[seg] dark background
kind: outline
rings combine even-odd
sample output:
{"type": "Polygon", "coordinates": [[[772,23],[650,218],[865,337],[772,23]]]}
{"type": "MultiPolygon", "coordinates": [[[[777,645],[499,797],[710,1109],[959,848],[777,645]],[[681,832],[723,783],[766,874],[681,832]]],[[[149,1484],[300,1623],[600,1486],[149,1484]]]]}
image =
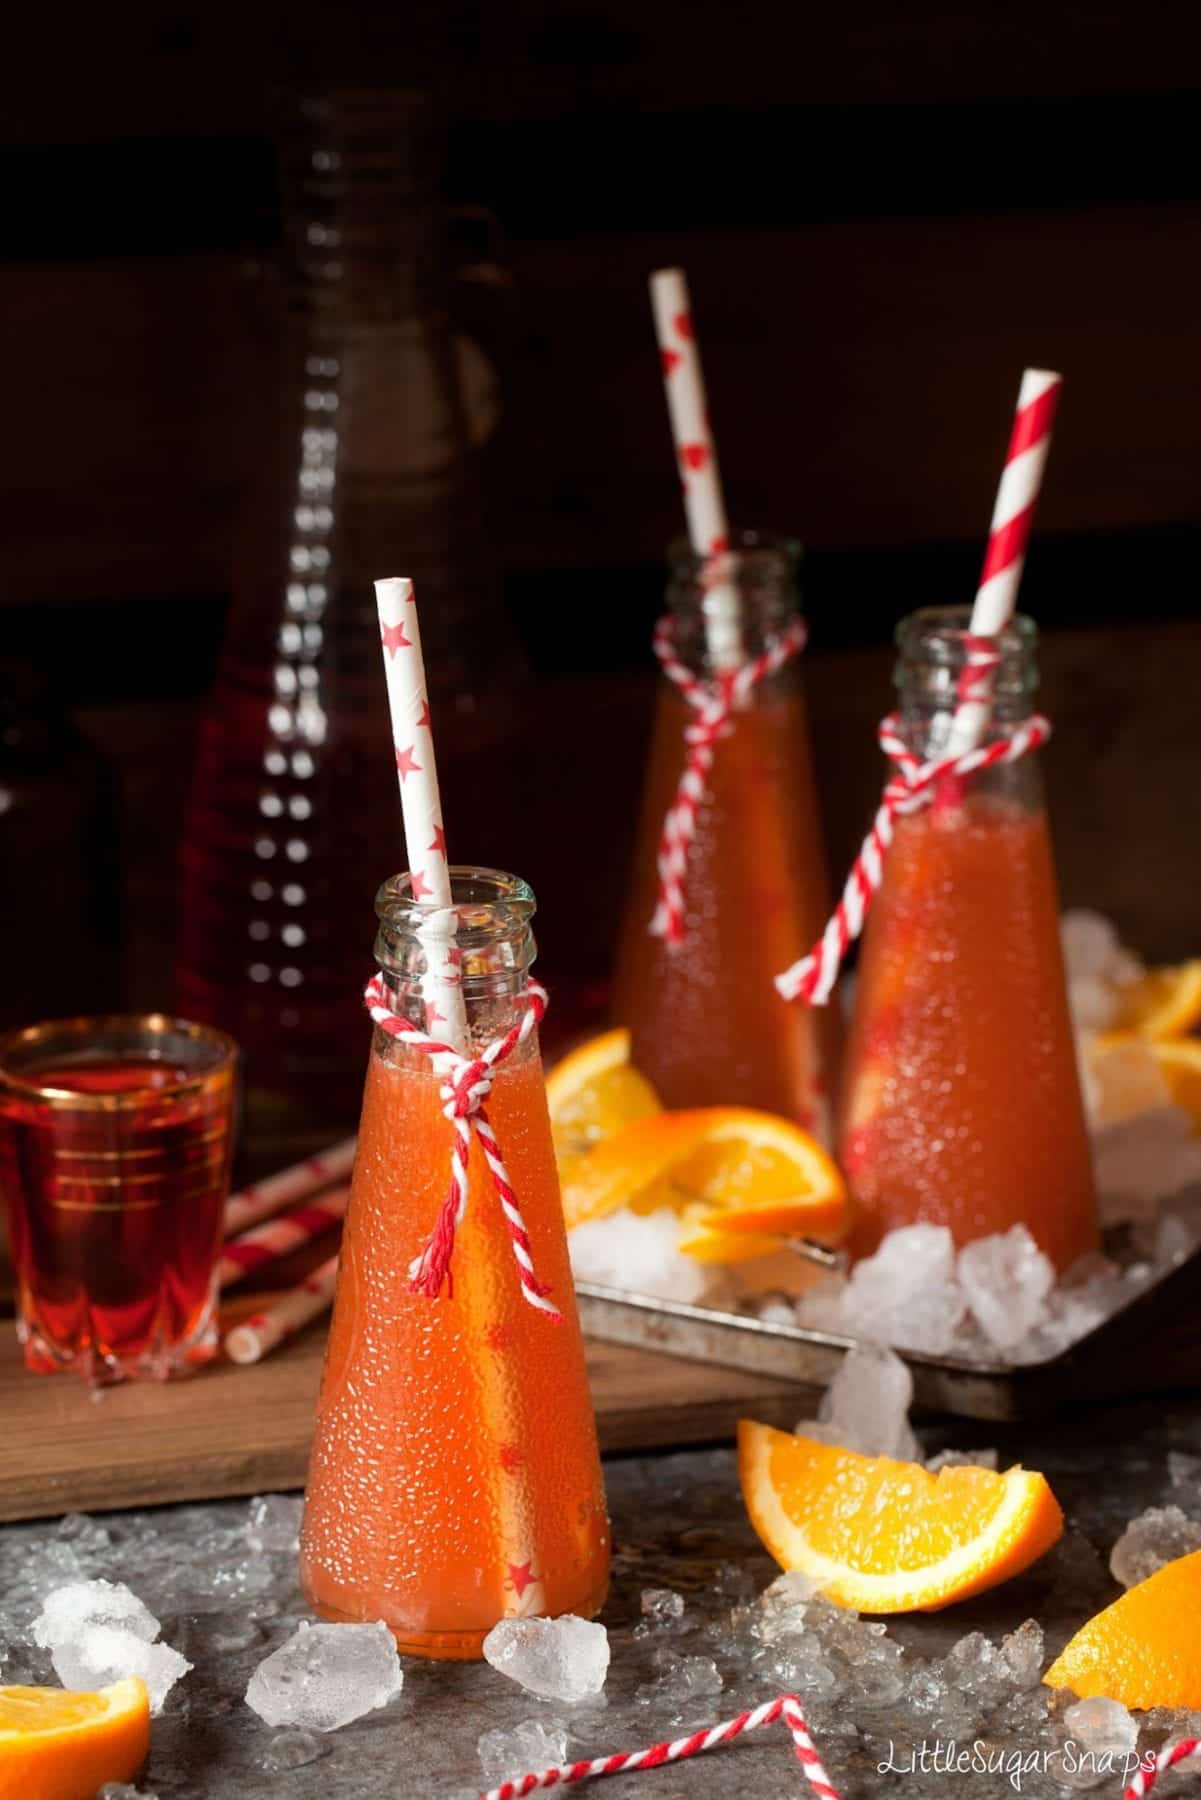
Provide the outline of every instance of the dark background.
{"type": "Polygon", "coordinates": [[[500,373],[504,411],[482,459],[492,542],[521,638],[544,679],[579,683],[577,765],[583,794],[602,786],[600,879],[616,905],[649,698],[647,636],[662,590],[662,548],[681,525],[645,286],[650,268],[680,261],[690,275],[731,516],[803,537],[815,732],[836,868],[853,847],[880,776],[871,728],[887,702],[887,636],[909,605],[970,597],[1022,365],[1062,369],[1067,382],[1023,600],[1047,629],[1045,696],[1059,726],[1049,772],[1065,898],[1099,904],[1152,956],[1198,950],[1197,558],[1201,512],[1201,164],[1197,152],[1200,33],[1194,10],[1151,3],[957,5],[941,0],[832,6],[598,0],[597,4],[239,7],[141,1],[113,10],[27,12],[9,37],[0,152],[0,312],[4,345],[0,623],[7,654],[40,658],[120,772],[126,811],[127,998],[161,1001],[169,982],[174,846],[199,704],[211,680],[229,591],[235,523],[258,450],[246,423],[265,374],[256,359],[245,285],[280,235],[267,102],[282,84],[365,80],[428,88],[448,123],[446,199],[474,212],[455,221],[478,279],[464,286],[464,320],[500,373]],[[589,725],[620,691],[631,717],[616,767],[592,752],[589,725]]]}

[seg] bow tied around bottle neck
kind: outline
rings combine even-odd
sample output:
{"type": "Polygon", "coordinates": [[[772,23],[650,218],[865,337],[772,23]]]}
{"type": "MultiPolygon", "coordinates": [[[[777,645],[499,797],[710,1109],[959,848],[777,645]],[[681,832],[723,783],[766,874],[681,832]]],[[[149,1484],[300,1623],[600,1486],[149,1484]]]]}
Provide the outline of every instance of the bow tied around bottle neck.
{"type": "Polygon", "coordinates": [[[506,1224],[524,1300],[556,1322],[562,1318],[535,1272],[527,1229],[486,1109],[496,1067],[528,1039],[544,1015],[548,1001],[544,988],[531,980],[526,987],[522,1017],[508,1031],[486,1044],[476,1056],[466,1056],[448,1043],[419,1028],[395,1010],[382,975],[377,973],[366,986],[363,999],[374,1024],[387,1034],[426,1054],[441,1080],[442,1111],[453,1127],[448,1190],[425,1245],[409,1266],[410,1291],[435,1299],[445,1286],[448,1296],[453,1297],[452,1259],[456,1234],[465,1214],[469,1196],[468,1170],[473,1137],[480,1147],[506,1224]]]}
{"type": "Polygon", "coordinates": [[[755,687],[775,673],[803,648],[807,634],[803,619],[795,618],[756,656],[707,680],[695,674],[676,654],[673,618],[666,614],[656,626],[652,645],[663,672],[697,713],[684,730],[685,761],[675,797],[665,817],[658,850],[659,893],[656,909],[648,928],[652,935],[662,937],[669,946],[678,947],[685,941],[685,885],[689,852],[696,830],[698,811],[704,799],[718,741],[730,731],[736,711],[747,703],[755,687]]]}

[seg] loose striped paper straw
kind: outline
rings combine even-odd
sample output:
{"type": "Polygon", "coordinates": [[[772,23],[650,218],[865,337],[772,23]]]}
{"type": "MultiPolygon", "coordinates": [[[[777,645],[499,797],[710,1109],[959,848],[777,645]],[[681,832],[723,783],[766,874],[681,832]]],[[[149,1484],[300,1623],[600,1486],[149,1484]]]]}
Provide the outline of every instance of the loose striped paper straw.
{"type": "Polygon", "coordinates": [[[231,1329],[224,1337],[224,1350],[233,1362],[244,1365],[258,1362],[273,1349],[331,1306],[336,1283],[338,1259],[336,1254],[316,1269],[300,1284],[231,1329]]]}
{"type": "Polygon", "coordinates": [[[323,1194],[318,1198],[265,1221],[224,1245],[218,1268],[218,1285],[223,1290],[234,1285],[271,1262],[313,1240],[340,1223],[345,1215],[349,1189],[342,1186],[323,1194]]]}
{"type": "MultiPolygon", "coordinates": [[[[1062,376],[1052,371],[1028,368],[1023,373],[1011,435],[992,517],[984,565],[968,628],[973,638],[996,638],[1013,616],[1062,385],[1062,376]]],[[[988,724],[994,663],[991,657],[982,657],[975,667],[969,659],[960,680],[960,700],[952,721],[945,754],[960,755],[979,746],[988,724]]]]}
{"type": "Polygon", "coordinates": [[[375,582],[385,675],[412,897],[448,910],[443,914],[433,913],[417,932],[426,949],[426,973],[423,983],[427,1030],[441,1034],[461,1053],[467,1046],[467,1030],[455,936],[455,921],[416,603],[412,581],[406,578],[385,578],[375,582]]]}
{"type": "Polygon", "coordinates": [[[231,1238],[279,1212],[295,1201],[306,1199],[349,1174],[353,1163],[356,1140],[352,1136],[231,1196],[226,1203],[223,1218],[223,1236],[231,1238]]]}
{"type": "Polygon", "coordinates": [[[713,668],[720,671],[736,669],[742,661],[741,599],[735,582],[723,577],[722,556],[729,548],[729,531],[713,437],[710,428],[702,367],[692,318],[687,280],[681,268],[654,271],[649,281],[669,414],[683,492],[689,536],[693,552],[702,559],[719,559],[706,568],[703,613],[707,647],[713,668]]]}

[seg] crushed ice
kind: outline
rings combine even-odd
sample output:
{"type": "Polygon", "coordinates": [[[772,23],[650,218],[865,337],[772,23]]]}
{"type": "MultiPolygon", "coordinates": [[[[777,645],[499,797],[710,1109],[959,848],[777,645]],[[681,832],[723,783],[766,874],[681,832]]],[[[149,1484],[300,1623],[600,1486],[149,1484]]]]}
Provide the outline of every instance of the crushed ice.
{"type": "Polygon", "coordinates": [[[913,1378],[906,1364],[891,1351],[877,1344],[859,1344],[847,1352],[821,1400],[816,1420],[801,1420],[797,1432],[870,1455],[912,1460],[918,1455],[917,1441],[908,1422],[908,1411],[913,1395],[913,1378]]]}
{"type": "Polygon", "coordinates": [[[128,1587],[99,1579],[72,1583],[49,1591],[31,1630],[34,1643],[50,1651],[57,1679],[68,1689],[93,1690],[131,1676],[140,1676],[148,1689],[152,1713],[159,1714],[173,1685],[191,1670],[192,1664],[172,1647],[158,1641],[160,1622],[128,1587]]]}
{"type": "Polygon", "coordinates": [[[567,1732],[559,1723],[530,1718],[509,1729],[496,1729],[485,1732],[478,1738],[477,1751],[484,1777],[490,1787],[531,1772],[539,1773],[567,1762],[567,1732]]]}
{"type": "Polygon", "coordinates": [[[1110,1559],[1110,1569],[1114,1579],[1127,1588],[1142,1582],[1166,1564],[1201,1548],[1201,1522],[1190,1518],[1176,1505],[1151,1507],[1129,1523],[1114,1547],[1110,1559]]]}

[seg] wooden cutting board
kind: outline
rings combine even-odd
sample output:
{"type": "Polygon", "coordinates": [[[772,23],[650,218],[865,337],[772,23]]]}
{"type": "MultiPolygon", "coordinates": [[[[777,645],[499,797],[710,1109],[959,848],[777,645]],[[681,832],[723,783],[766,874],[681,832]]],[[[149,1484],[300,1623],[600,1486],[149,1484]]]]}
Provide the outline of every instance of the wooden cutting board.
{"type": "MultiPolygon", "coordinates": [[[[24,1369],[11,1325],[0,1320],[0,1421],[6,1446],[0,1460],[0,1521],[297,1488],[304,1482],[325,1334],[323,1320],[259,1364],[240,1369],[222,1360],[185,1381],[126,1385],[94,1393],[73,1375],[34,1375],[24,1369]]],[[[789,1382],[616,1344],[589,1343],[588,1360],[602,1449],[612,1451],[666,1447],[728,1438],[742,1413],[790,1426],[801,1415],[804,1390],[789,1382]]]]}

